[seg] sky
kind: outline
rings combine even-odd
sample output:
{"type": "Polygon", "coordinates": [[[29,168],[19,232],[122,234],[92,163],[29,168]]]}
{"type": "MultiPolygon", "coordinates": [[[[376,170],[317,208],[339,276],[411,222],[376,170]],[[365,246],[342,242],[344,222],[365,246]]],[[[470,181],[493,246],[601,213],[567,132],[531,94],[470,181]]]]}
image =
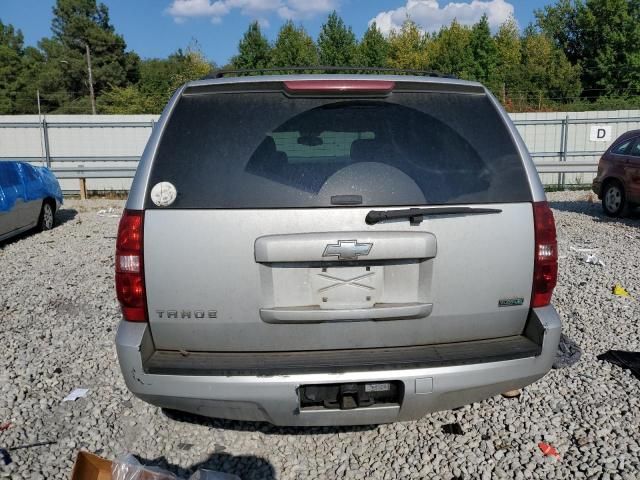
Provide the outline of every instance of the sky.
{"type": "MultiPolygon", "coordinates": [[[[258,20],[269,40],[274,40],[280,27],[288,18],[303,26],[315,39],[328,13],[335,9],[359,38],[374,19],[384,33],[398,27],[408,15],[425,31],[433,31],[455,19],[464,24],[473,24],[486,12],[493,29],[512,14],[522,29],[533,20],[533,11],[549,4],[550,0],[395,0],[102,0],[108,7],[112,24],[124,38],[129,48],[145,58],[164,57],[196,41],[206,57],[219,65],[224,65],[236,51],[237,45],[251,20],[258,20]]],[[[0,20],[22,30],[27,45],[35,45],[41,38],[52,35],[50,29],[54,0],[0,0],[0,20]]]]}

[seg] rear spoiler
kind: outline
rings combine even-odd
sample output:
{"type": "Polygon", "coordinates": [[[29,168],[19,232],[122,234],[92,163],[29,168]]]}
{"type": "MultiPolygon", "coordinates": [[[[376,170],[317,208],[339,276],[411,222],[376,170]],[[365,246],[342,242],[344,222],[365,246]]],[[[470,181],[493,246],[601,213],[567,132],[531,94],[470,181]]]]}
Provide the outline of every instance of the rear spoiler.
{"type": "MultiPolygon", "coordinates": [[[[311,85],[338,83],[393,85],[391,89],[385,88],[387,94],[391,92],[432,92],[486,95],[485,87],[478,83],[454,79],[438,77],[424,77],[401,75],[276,75],[229,77],[201,80],[188,83],[183,92],[184,96],[223,93],[275,92],[292,93],[288,85],[296,85],[299,92],[305,83],[311,85]]],[[[356,93],[352,90],[346,89],[341,91],[346,94],[356,93]]]]}

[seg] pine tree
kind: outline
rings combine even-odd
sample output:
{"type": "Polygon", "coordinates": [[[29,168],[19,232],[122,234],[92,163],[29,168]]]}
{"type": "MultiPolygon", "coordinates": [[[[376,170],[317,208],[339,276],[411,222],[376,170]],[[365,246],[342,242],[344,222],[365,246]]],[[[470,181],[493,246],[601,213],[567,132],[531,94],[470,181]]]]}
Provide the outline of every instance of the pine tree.
{"type": "Polygon", "coordinates": [[[126,51],[126,45],[122,36],[117,34],[109,18],[107,7],[103,4],[97,4],[95,0],[57,0],[53,9],[52,38],[43,38],[38,44],[40,55],[31,55],[31,61],[40,58],[41,64],[29,70],[32,76],[30,83],[41,91],[43,110],[61,113],[89,113],[91,109],[89,99],[89,84],[86,52],[88,47],[91,60],[94,92],[97,98],[103,91],[116,87],[125,87],[139,80],[139,57],[134,53],[126,51]]]}
{"type": "Polygon", "coordinates": [[[24,50],[24,39],[20,30],[15,30],[13,26],[9,24],[5,24],[0,21],[0,114],[9,114],[16,113],[15,108],[17,82],[22,70],[24,50]]]}
{"type": "Polygon", "coordinates": [[[238,46],[238,54],[232,58],[231,62],[234,68],[239,69],[258,69],[267,68],[270,63],[271,48],[267,39],[262,33],[258,22],[254,21],[249,26],[238,46]]]}
{"type": "Polygon", "coordinates": [[[426,46],[427,48],[428,38],[419,28],[416,23],[407,18],[399,31],[392,30],[389,36],[389,45],[387,63],[391,68],[414,70],[422,70],[426,68],[428,62],[426,46]]]}
{"type": "Polygon", "coordinates": [[[356,38],[350,27],[346,27],[343,21],[334,10],[328,17],[326,23],[323,24],[318,38],[318,43],[319,60],[321,65],[332,66],[353,66],[356,55],[357,45],[356,38]]]}
{"type": "Polygon", "coordinates": [[[497,88],[496,73],[496,68],[498,60],[497,49],[489,27],[488,18],[484,13],[479,22],[472,26],[469,44],[472,60],[470,73],[472,78],[495,90],[497,88]]]}
{"type": "Polygon", "coordinates": [[[318,54],[316,46],[312,38],[306,32],[302,26],[296,27],[292,21],[286,21],[280,29],[271,56],[271,66],[275,67],[300,66],[314,66],[318,64],[318,54]]]}
{"type": "Polygon", "coordinates": [[[471,38],[471,30],[454,19],[448,27],[442,27],[429,46],[430,57],[429,68],[444,74],[453,75],[460,78],[468,79],[472,77],[473,60],[471,54],[470,42],[471,38]]]}
{"type": "Polygon", "coordinates": [[[497,72],[496,79],[499,85],[499,96],[501,100],[505,101],[511,90],[516,91],[521,90],[519,83],[519,79],[520,65],[522,57],[520,36],[515,19],[510,18],[500,25],[496,36],[494,37],[497,53],[497,72]]]}
{"type": "Polygon", "coordinates": [[[374,21],[368,28],[364,34],[362,40],[358,46],[357,53],[357,64],[369,67],[385,67],[389,48],[389,43],[378,28],[374,21]]]}

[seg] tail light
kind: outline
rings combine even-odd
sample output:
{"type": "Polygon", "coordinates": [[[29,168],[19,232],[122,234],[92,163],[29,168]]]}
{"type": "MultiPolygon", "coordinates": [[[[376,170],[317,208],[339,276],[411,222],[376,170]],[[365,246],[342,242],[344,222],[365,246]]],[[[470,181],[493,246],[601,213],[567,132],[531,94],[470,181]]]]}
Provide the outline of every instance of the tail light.
{"type": "Polygon", "coordinates": [[[329,94],[338,92],[353,93],[390,93],[395,86],[395,82],[383,80],[332,80],[301,80],[285,81],[284,84],[287,92],[294,93],[327,93],[329,94]]]}
{"type": "Polygon", "coordinates": [[[543,307],[550,303],[554,287],[556,286],[558,264],[556,230],[553,214],[547,202],[533,202],[533,210],[535,230],[535,251],[533,285],[531,303],[531,307],[543,307]]]}
{"type": "Polygon", "coordinates": [[[144,277],[143,246],[144,211],[125,210],[119,224],[116,246],[116,267],[115,280],[117,297],[120,304],[124,319],[128,321],[144,322],[148,320],[146,308],[146,297],[144,277]]]}

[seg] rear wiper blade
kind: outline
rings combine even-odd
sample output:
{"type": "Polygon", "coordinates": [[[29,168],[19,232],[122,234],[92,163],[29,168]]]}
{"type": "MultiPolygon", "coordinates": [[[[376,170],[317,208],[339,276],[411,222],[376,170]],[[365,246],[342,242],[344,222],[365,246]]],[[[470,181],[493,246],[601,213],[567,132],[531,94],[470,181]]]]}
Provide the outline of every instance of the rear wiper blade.
{"type": "Polygon", "coordinates": [[[502,209],[490,208],[464,207],[436,207],[434,208],[413,208],[397,210],[373,210],[369,211],[365,219],[367,224],[372,225],[385,220],[404,218],[408,218],[413,226],[420,224],[425,216],[450,215],[462,215],[489,214],[494,214],[502,212],[502,209]]]}

